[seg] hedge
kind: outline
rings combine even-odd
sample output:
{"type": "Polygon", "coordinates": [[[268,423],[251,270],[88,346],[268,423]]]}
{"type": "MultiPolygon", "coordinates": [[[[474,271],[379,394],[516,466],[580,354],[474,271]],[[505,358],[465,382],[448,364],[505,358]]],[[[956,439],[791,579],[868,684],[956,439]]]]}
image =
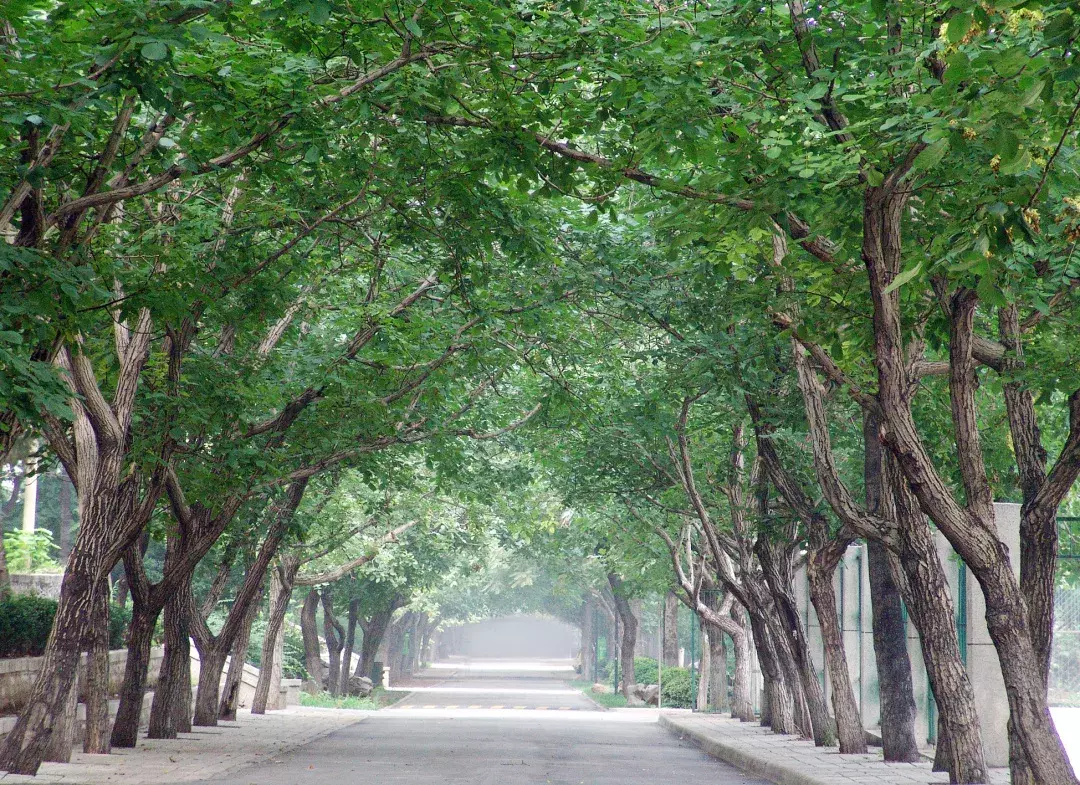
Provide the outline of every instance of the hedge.
{"type": "MultiPolygon", "coordinates": [[[[0,658],[39,656],[43,653],[51,630],[57,607],[57,601],[33,595],[16,595],[0,601],[0,658]]],[[[126,608],[113,605],[110,610],[109,644],[111,649],[122,648],[125,644],[126,632],[130,622],[131,612],[126,608]]]]}
{"type": "MultiPolygon", "coordinates": [[[[694,700],[689,668],[664,667],[663,671],[662,690],[663,706],[671,708],[693,708],[694,700]]],[[[648,685],[657,683],[658,664],[655,659],[647,657],[637,657],[634,661],[635,683],[639,684],[648,685]]]]}

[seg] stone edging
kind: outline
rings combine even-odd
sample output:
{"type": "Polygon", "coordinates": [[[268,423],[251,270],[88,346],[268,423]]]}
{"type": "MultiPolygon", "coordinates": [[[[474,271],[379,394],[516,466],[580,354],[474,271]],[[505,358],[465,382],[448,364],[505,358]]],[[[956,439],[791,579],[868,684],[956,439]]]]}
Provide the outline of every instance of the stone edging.
{"type": "Polygon", "coordinates": [[[749,753],[735,745],[726,743],[697,729],[686,727],[675,717],[660,713],[658,720],[659,725],[676,734],[687,737],[706,753],[730,764],[749,774],[767,779],[779,785],[837,785],[833,782],[824,780],[788,765],[784,765],[749,753]]]}

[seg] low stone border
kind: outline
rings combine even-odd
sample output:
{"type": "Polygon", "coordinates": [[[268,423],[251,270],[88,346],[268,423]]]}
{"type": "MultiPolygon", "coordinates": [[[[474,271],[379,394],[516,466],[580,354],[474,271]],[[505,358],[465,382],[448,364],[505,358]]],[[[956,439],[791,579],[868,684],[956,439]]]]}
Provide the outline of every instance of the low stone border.
{"type": "MultiPolygon", "coordinates": [[[[836,748],[817,748],[812,742],[796,736],[776,734],[758,725],[716,715],[684,714],[680,715],[660,713],[659,724],[670,731],[691,740],[706,753],[733,765],[749,774],[766,779],[778,785],[935,785],[948,782],[947,773],[933,772],[929,763],[885,763],[878,752],[861,755],[840,755],[836,748]]],[[[992,769],[991,785],[1008,785],[1009,778],[1007,769],[992,769]]]]}

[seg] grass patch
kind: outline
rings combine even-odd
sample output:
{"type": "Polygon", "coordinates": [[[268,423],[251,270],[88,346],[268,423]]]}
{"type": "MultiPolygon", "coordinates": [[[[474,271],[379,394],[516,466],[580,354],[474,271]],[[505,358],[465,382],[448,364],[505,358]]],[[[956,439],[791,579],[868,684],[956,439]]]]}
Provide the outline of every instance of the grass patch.
{"type": "Polygon", "coordinates": [[[300,692],[300,706],[306,706],[324,708],[363,710],[377,710],[393,704],[405,697],[408,691],[388,690],[377,686],[368,697],[362,697],[345,696],[335,697],[326,692],[314,696],[304,692],[300,692]]]}
{"type": "Polygon", "coordinates": [[[596,692],[593,688],[593,683],[585,680],[574,680],[569,683],[572,687],[578,689],[588,697],[606,708],[623,708],[627,707],[627,699],[620,693],[596,692]]]}

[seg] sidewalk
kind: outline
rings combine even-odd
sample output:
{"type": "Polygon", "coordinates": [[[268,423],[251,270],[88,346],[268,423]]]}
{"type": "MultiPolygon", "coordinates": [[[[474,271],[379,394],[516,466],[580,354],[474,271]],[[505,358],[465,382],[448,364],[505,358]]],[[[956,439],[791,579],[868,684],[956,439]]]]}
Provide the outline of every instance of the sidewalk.
{"type": "MultiPolygon", "coordinates": [[[[743,723],[722,715],[662,714],[658,723],[678,735],[690,739],[707,753],[731,764],[750,774],[770,780],[778,785],[925,785],[949,782],[947,773],[933,772],[929,763],[884,763],[879,750],[865,755],[840,755],[835,748],[818,748],[811,742],[795,736],[776,734],[754,723],[743,723]]],[[[992,785],[1008,785],[1009,779],[1007,769],[992,769],[991,776],[992,785]]]]}
{"type": "Polygon", "coordinates": [[[370,712],[317,709],[308,707],[291,707],[264,715],[241,712],[237,721],[210,728],[199,728],[174,740],[149,740],[142,737],[135,749],[119,749],[109,755],[87,755],[77,751],[69,764],[44,763],[36,777],[0,773],[0,783],[63,783],[67,785],[161,785],[165,783],[189,783],[220,779],[232,772],[253,765],[274,761],[276,757],[335,731],[363,720],[370,712]]]}

